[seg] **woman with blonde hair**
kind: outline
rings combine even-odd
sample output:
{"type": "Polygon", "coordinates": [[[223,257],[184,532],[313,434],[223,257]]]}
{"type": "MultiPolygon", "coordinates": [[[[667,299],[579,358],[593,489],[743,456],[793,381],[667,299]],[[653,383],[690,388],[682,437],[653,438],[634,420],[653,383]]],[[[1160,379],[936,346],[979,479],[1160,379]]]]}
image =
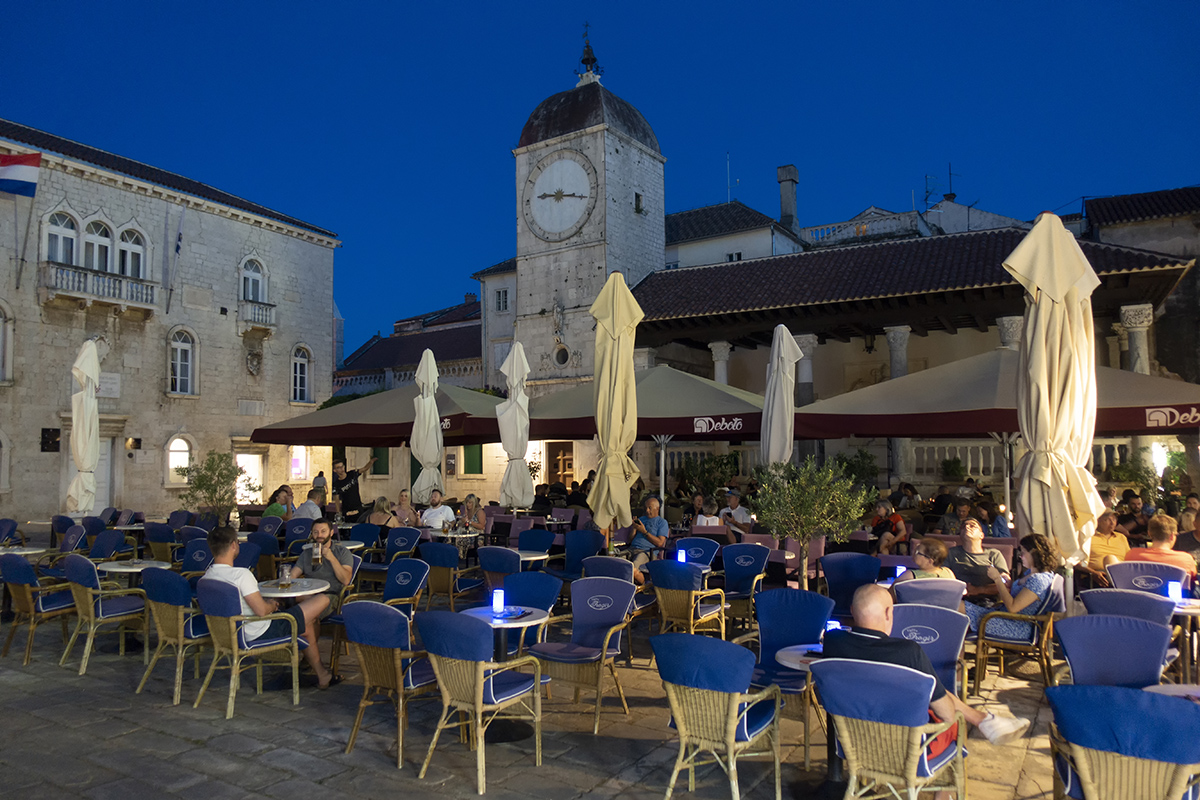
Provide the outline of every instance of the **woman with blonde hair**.
{"type": "Polygon", "coordinates": [[[481,532],[485,529],[486,517],[479,499],[475,494],[471,493],[465,497],[459,517],[457,525],[473,532],[481,532]]]}
{"type": "Polygon", "coordinates": [[[384,496],[378,496],[373,504],[370,513],[360,516],[361,521],[376,525],[382,528],[394,528],[399,526],[400,524],[392,510],[390,501],[384,496]]]}
{"type": "Polygon", "coordinates": [[[399,525],[410,527],[420,526],[420,517],[417,511],[411,504],[408,489],[401,489],[399,496],[399,501],[394,510],[395,516],[399,525]]]}

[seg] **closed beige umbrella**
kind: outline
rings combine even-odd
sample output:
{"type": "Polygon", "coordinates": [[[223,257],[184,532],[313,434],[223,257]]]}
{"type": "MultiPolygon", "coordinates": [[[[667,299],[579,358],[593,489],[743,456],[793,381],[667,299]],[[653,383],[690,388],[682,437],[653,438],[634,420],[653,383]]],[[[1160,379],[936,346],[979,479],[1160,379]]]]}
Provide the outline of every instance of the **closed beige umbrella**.
{"type": "Polygon", "coordinates": [[[80,389],[72,395],[72,426],[70,442],[72,456],[77,472],[69,485],[66,508],[68,512],[79,512],[87,516],[93,510],[96,486],[95,473],[99,459],[99,422],[96,395],[100,374],[100,353],[95,339],[89,339],[82,344],[70,372],[80,389]]]}
{"type": "Polygon", "coordinates": [[[77,511],[88,516],[96,502],[96,464],[100,462],[100,411],[96,404],[96,388],[100,383],[100,363],[101,355],[94,337],[80,345],[79,352],[71,368],[71,375],[79,386],[79,390],[71,396],[71,456],[78,471],[71,481],[71,486],[67,488],[67,511],[77,511]]]}
{"type": "Polygon", "coordinates": [[[431,491],[435,489],[441,491],[443,487],[440,470],[443,448],[443,439],[440,416],[435,395],[438,388],[438,373],[435,359],[431,350],[427,349],[423,352],[415,374],[415,380],[421,392],[413,401],[415,413],[410,444],[412,454],[423,468],[412,486],[411,494],[414,501],[423,504],[428,503],[431,491]]]}
{"type": "Polygon", "coordinates": [[[629,489],[641,474],[628,454],[637,436],[637,406],[633,356],[635,328],[644,315],[625,283],[622,273],[612,272],[589,312],[596,320],[594,393],[596,425],[600,455],[596,479],[587,499],[598,527],[607,531],[632,524],[629,489]]]}
{"type": "Polygon", "coordinates": [[[795,366],[803,354],[794,337],[785,325],[780,324],[775,327],[767,377],[760,444],[764,464],[787,463],[792,459],[795,415],[795,366]]]}
{"type": "Polygon", "coordinates": [[[1028,448],[1015,469],[1015,522],[1019,534],[1039,533],[1056,539],[1063,554],[1072,565],[1086,558],[1095,523],[1103,508],[1087,465],[1092,446],[1097,407],[1094,336],[1090,295],[1100,283],[1078,244],[1054,214],[1042,213],[1031,231],[1004,262],[1004,267],[1026,288],[1026,305],[1017,374],[1017,408],[1021,434],[1028,448]]]}
{"type": "Polygon", "coordinates": [[[529,369],[523,346],[520,342],[514,342],[501,368],[501,372],[506,376],[509,398],[495,408],[502,444],[508,456],[508,462],[502,479],[499,503],[504,506],[526,508],[532,504],[535,494],[531,475],[524,457],[528,446],[530,425],[529,412],[529,399],[524,388],[529,369]]]}

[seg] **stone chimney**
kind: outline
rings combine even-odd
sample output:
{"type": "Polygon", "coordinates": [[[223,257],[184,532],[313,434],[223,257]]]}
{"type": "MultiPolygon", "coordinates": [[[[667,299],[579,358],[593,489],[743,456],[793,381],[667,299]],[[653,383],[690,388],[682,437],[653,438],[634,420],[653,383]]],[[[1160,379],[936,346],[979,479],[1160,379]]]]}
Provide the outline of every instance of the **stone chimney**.
{"type": "Polygon", "coordinates": [[[777,167],[777,179],[780,185],[780,202],[781,206],[780,223],[794,232],[798,232],[799,228],[796,213],[796,188],[798,181],[798,170],[793,164],[777,167]]]}
{"type": "Polygon", "coordinates": [[[948,202],[954,202],[957,195],[951,192],[944,194],[944,200],[948,202]]]}
{"type": "Polygon", "coordinates": [[[478,301],[478,295],[473,292],[469,292],[464,294],[464,304],[474,303],[478,301]]]}

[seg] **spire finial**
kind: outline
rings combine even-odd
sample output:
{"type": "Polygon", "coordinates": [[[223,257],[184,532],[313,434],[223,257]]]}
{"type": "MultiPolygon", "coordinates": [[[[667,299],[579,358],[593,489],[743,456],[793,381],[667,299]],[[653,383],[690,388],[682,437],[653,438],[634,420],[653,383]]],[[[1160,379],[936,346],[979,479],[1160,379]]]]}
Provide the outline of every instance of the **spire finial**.
{"type": "Polygon", "coordinates": [[[598,61],[590,45],[589,35],[590,23],[585,21],[583,37],[584,41],[584,47],[580,62],[584,69],[583,73],[576,69],[575,73],[580,79],[576,87],[589,83],[599,82],[599,78],[603,73],[602,68],[598,65],[598,61]]]}

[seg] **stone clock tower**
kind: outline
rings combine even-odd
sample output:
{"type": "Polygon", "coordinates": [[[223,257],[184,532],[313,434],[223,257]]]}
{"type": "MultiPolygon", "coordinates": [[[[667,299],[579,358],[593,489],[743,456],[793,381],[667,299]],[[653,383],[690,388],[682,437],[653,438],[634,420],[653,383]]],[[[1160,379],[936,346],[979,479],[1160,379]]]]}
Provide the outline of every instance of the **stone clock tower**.
{"type": "Polygon", "coordinates": [[[587,312],[611,272],[622,271],[631,288],[650,272],[664,267],[664,162],[654,132],[638,110],[600,85],[600,72],[589,44],[581,60],[584,69],[575,88],[543,100],[528,119],[515,150],[517,219],[516,339],[523,343],[531,369],[529,380],[531,393],[543,393],[593,374],[594,321],[587,312]]]}

